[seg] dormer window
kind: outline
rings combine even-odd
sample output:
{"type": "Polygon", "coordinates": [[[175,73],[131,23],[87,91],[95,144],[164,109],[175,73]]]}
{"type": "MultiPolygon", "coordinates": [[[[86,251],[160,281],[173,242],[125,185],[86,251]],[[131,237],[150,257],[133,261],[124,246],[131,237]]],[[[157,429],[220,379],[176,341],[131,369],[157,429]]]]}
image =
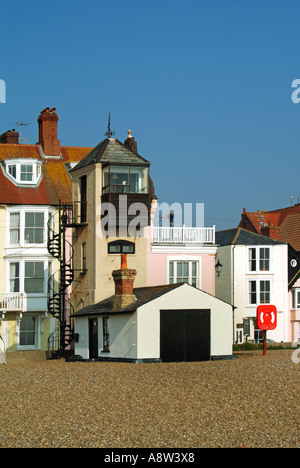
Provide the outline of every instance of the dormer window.
{"type": "Polygon", "coordinates": [[[14,183],[22,185],[35,185],[40,181],[42,170],[41,172],[41,167],[42,163],[37,160],[31,160],[27,159],[26,161],[22,160],[11,160],[5,162],[6,172],[8,176],[14,183]]]}
{"type": "Polygon", "coordinates": [[[20,171],[20,180],[24,182],[32,182],[33,180],[33,165],[25,165],[21,164],[20,171]]]}

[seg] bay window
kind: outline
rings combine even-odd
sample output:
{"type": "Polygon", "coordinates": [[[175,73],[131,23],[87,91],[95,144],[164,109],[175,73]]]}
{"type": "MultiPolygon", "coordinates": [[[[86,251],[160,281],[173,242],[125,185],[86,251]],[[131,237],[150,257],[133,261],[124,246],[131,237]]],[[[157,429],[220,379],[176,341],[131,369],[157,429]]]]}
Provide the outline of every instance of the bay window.
{"type": "Polygon", "coordinates": [[[44,293],[44,262],[33,262],[25,261],[24,289],[25,293],[44,293]]]}
{"type": "Polygon", "coordinates": [[[7,238],[7,247],[12,246],[25,246],[29,244],[41,246],[41,245],[46,246],[46,230],[47,226],[46,223],[48,219],[52,214],[49,210],[37,211],[33,211],[26,209],[14,210],[9,210],[7,220],[8,225],[7,238]]]}
{"type": "Polygon", "coordinates": [[[42,173],[42,162],[37,160],[28,158],[25,162],[23,159],[19,159],[9,160],[5,161],[6,173],[9,179],[13,181],[16,185],[36,185],[40,181],[42,173]]]}
{"type": "Polygon", "coordinates": [[[44,213],[36,212],[25,212],[25,229],[24,238],[25,244],[42,244],[44,241],[44,213]]]}

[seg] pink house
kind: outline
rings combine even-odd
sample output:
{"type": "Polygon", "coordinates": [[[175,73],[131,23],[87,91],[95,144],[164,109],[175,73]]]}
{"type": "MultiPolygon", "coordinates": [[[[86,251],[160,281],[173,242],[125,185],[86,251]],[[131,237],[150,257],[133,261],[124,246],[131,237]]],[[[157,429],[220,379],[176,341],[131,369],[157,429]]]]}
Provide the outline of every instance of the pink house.
{"type": "Polygon", "coordinates": [[[186,282],[212,295],[215,295],[215,262],[217,248],[215,244],[215,226],[209,228],[201,227],[173,227],[168,226],[160,227],[153,225],[154,216],[157,209],[157,201],[153,199],[151,214],[151,224],[148,229],[147,260],[147,270],[148,286],[186,282]]]}

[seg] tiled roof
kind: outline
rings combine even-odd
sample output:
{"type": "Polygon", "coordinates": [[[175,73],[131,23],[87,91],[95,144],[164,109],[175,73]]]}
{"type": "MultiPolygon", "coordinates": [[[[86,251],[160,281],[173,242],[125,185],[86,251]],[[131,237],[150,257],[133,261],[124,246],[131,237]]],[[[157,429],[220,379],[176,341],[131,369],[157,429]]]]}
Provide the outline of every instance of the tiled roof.
{"type": "Polygon", "coordinates": [[[141,156],[132,151],[126,146],[117,139],[107,138],[101,141],[76,167],[76,171],[78,169],[94,163],[106,163],[108,162],[116,164],[135,164],[150,165],[150,162],[145,159],[141,156]]]}
{"type": "Polygon", "coordinates": [[[0,173],[0,204],[7,204],[50,205],[58,205],[60,200],[63,202],[68,202],[72,200],[72,196],[71,179],[68,173],[67,163],[80,161],[90,152],[91,148],[75,147],[61,147],[61,159],[44,159],[40,154],[39,145],[5,144],[0,144],[0,163],[9,159],[37,159],[42,161],[42,179],[39,185],[35,187],[31,186],[17,186],[4,175],[5,168],[1,164],[0,173]]]}
{"type": "Polygon", "coordinates": [[[283,242],[289,243],[296,251],[300,251],[300,204],[268,212],[264,211],[252,212],[244,212],[239,226],[248,230],[259,234],[263,233],[267,236],[275,238],[283,242]]]}
{"type": "Polygon", "coordinates": [[[285,219],[282,224],[280,228],[280,240],[284,242],[288,242],[296,251],[300,252],[300,213],[295,214],[289,214],[285,219]]]}

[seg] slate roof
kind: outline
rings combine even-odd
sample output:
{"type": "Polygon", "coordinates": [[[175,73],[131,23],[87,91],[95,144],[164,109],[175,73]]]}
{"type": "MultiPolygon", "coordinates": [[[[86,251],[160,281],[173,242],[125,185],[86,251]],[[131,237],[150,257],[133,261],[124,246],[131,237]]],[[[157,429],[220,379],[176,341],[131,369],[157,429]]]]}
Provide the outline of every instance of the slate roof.
{"type": "Polygon", "coordinates": [[[122,164],[133,165],[133,164],[146,166],[150,165],[150,162],[134,152],[118,140],[113,138],[106,138],[99,143],[73,170],[76,170],[95,163],[99,163],[106,164],[104,163],[122,164]]]}
{"type": "Polygon", "coordinates": [[[55,159],[46,159],[41,157],[39,145],[7,144],[0,144],[0,204],[25,205],[50,205],[54,206],[58,205],[60,200],[63,202],[72,202],[72,196],[71,178],[68,172],[67,163],[80,161],[90,152],[91,148],[81,147],[71,147],[61,146],[61,158],[55,159]],[[5,169],[1,162],[11,159],[37,159],[42,161],[42,180],[38,186],[18,186],[5,176],[5,169]]]}
{"type": "Polygon", "coordinates": [[[237,228],[216,232],[216,244],[220,246],[231,245],[277,245],[284,244],[284,242],[277,241],[268,237],[257,234],[241,228],[237,228]]]}
{"type": "Polygon", "coordinates": [[[72,317],[89,316],[96,315],[125,314],[134,312],[135,310],[148,302],[158,298],[172,290],[176,289],[187,283],[177,283],[179,284],[166,285],[147,287],[134,288],[133,293],[137,299],[134,303],[127,306],[121,309],[113,309],[113,300],[114,296],[112,296],[95,304],[86,307],[73,314],[72,317]]]}

